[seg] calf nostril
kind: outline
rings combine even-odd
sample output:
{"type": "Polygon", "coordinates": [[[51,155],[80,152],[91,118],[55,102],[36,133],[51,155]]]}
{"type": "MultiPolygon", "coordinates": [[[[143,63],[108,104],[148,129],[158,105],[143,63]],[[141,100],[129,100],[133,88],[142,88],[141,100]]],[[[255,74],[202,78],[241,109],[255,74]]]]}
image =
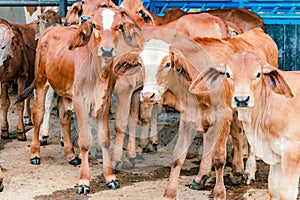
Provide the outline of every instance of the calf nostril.
{"type": "Polygon", "coordinates": [[[153,101],[155,96],[155,93],[151,92],[144,92],[143,94],[142,92],[143,99],[146,101],[153,101]]]}

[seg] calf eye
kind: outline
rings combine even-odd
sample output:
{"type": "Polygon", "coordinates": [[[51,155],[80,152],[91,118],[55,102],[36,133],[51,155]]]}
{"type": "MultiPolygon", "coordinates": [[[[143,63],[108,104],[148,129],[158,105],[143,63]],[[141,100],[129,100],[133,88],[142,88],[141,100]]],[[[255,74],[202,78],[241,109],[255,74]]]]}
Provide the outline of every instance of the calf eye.
{"type": "Polygon", "coordinates": [[[229,78],[230,78],[230,75],[227,71],[226,73],[226,77],[229,78]]]}
{"type": "Polygon", "coordinates": [[[85,2],[86,1],[82,0],[82,4],[85,4],[85,2]]]}
{"type": "Polygon", "coordinates": [[[171,65],[171,63],[169,62],[167,62],[164,67],[165,68],[169,68],[171,65]]]}
{"type": "Polygon", "coordinates": [[[261,74],[260,71],[256,76],[256,78],[260,78],[261,74]]]}

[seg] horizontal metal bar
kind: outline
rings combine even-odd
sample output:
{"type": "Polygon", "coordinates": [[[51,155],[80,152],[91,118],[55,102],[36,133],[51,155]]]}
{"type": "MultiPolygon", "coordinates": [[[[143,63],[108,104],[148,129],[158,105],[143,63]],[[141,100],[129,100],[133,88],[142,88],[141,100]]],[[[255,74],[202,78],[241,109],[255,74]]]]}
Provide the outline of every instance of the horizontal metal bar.
{"type": "MultiPolygon", "coordinates": [[[[0,1],[0,6],[3,7],[14,7],[31,6],[58,6],[60,5],[60,1],[43,1],[45,2],[39,1],[0,1]]],[[[76,1],[67,1],[67,5],[70,6],[74,3],[79,1],[78,0],[76,1]]]]}

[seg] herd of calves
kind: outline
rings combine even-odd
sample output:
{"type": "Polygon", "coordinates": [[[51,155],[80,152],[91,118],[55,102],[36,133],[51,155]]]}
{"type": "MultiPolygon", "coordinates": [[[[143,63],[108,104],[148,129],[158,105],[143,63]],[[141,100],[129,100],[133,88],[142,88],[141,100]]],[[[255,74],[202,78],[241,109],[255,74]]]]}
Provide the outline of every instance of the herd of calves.
{"type": "MultiPolygon", "coordinates": [[[[87,195],[90,190],[90,171],[88,161],[88,155],[93,139],[88,120],[91,116],[98,120],[98,142],[102,149],[103,161],[103,173],[107,187],[115,190],[121,186],[114,172],[119,168],[134,168],[137,155],[141,155],[147,147],[156,152],[159,141],[156,124],[161,105],[167,105],[176,109],[180,114],[178,137],[173,153],[170,176],[163,195],[164,199],[175,199],[181,169],[196,131],[203,133],[203,153],[198,173],[189,188],[198,190],[204,188],[213,166],[216,173],[216,182],[213,191],[214,199],[226,199],[226,191],[223,178],[226,161],[226,144],[229,133],[233,139],[232,180],[239,179],[248,184],[255,180],[256,164],[256,157],[260,158],[269,165],[268,188],[270,198],[284,200],[297,199],[300,170],[300,144],[300,126],[298,122],[300,105],[300,88],[298,84],[300,73],[278,70],[278,52],[277,45],[269,35],[265,33],[263,20],[256,14],[244,8],[217,9],[196,13],[186,13],[177,8],[171,9],[163,16],[158,16],[144,8],[141,0],[124,0],[119,7],[109,0],[83,0],[72,5],[63,20],[54,10],[47,10],[27,25],[0,19],[0,38],[1,110],[2,114],[1,131],[1,139],[9,138],[9,124],[7,113],[10,103],[8,89],[17,84],[17,100],[15,104],[18,112],[17,139],[26,142],[25,124],[33,122],[34,126],[34,133],[30,147],[30,164],[37,165],[41,164],[40,145],[47,143],[49,128],[49,118],[55,92],[58,97],[57,105],[64,145],[64,152],[70,165],[80,165],[77,193],[87,195]],[[108,117],[112,101],[112,94],[116,96],[116,118],[115,127],[116,135],[112,149],[110,149],[110,132],[108,124],[108,117]],[[70,126],[73,112],[75,112],[79,131],[78,142],[81,158],[76,155],[71,139],[70,126]],[[244,132],[248,142],[248,155],[245,166],[243,160],[243,144],[244,132]],[[125,132],[129,134],[125,158],[122,160],[125,132]],[[136,132],[139,119],[142,127],[138,145],[136,143],[136,132]],[[35,94],[32,116],[30,110],[30,99],[35,94]],[[148,134],[150,123],[152,130],[148,134]]],[[[3,176],[0,172],[1,192],[3,189],[3,176]]]]}

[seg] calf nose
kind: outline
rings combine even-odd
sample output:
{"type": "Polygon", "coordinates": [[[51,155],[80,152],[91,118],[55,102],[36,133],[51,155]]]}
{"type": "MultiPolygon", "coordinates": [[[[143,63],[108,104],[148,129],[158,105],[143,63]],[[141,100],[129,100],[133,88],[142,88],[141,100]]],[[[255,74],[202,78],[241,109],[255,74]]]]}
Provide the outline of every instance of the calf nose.
{"type": "Polygon", "coordinates": [[[114,48],[111,48],[101,47],[102,56],[105,57],[112,57],[113,55],[114,48]]]}
{"type": "Polygon", "coordinates": [[[154,101],[155,93],[153,92],[143,92],[142,95],[143,101],[146,102],[153,102],[154,101]]]}
{"type": "Polygon", "coordinates": [[[235,104],[236,102],[237,107],[247,107],[249,103],[250,97],[251,96],[235,96],[234,98],[235,104]]]}

